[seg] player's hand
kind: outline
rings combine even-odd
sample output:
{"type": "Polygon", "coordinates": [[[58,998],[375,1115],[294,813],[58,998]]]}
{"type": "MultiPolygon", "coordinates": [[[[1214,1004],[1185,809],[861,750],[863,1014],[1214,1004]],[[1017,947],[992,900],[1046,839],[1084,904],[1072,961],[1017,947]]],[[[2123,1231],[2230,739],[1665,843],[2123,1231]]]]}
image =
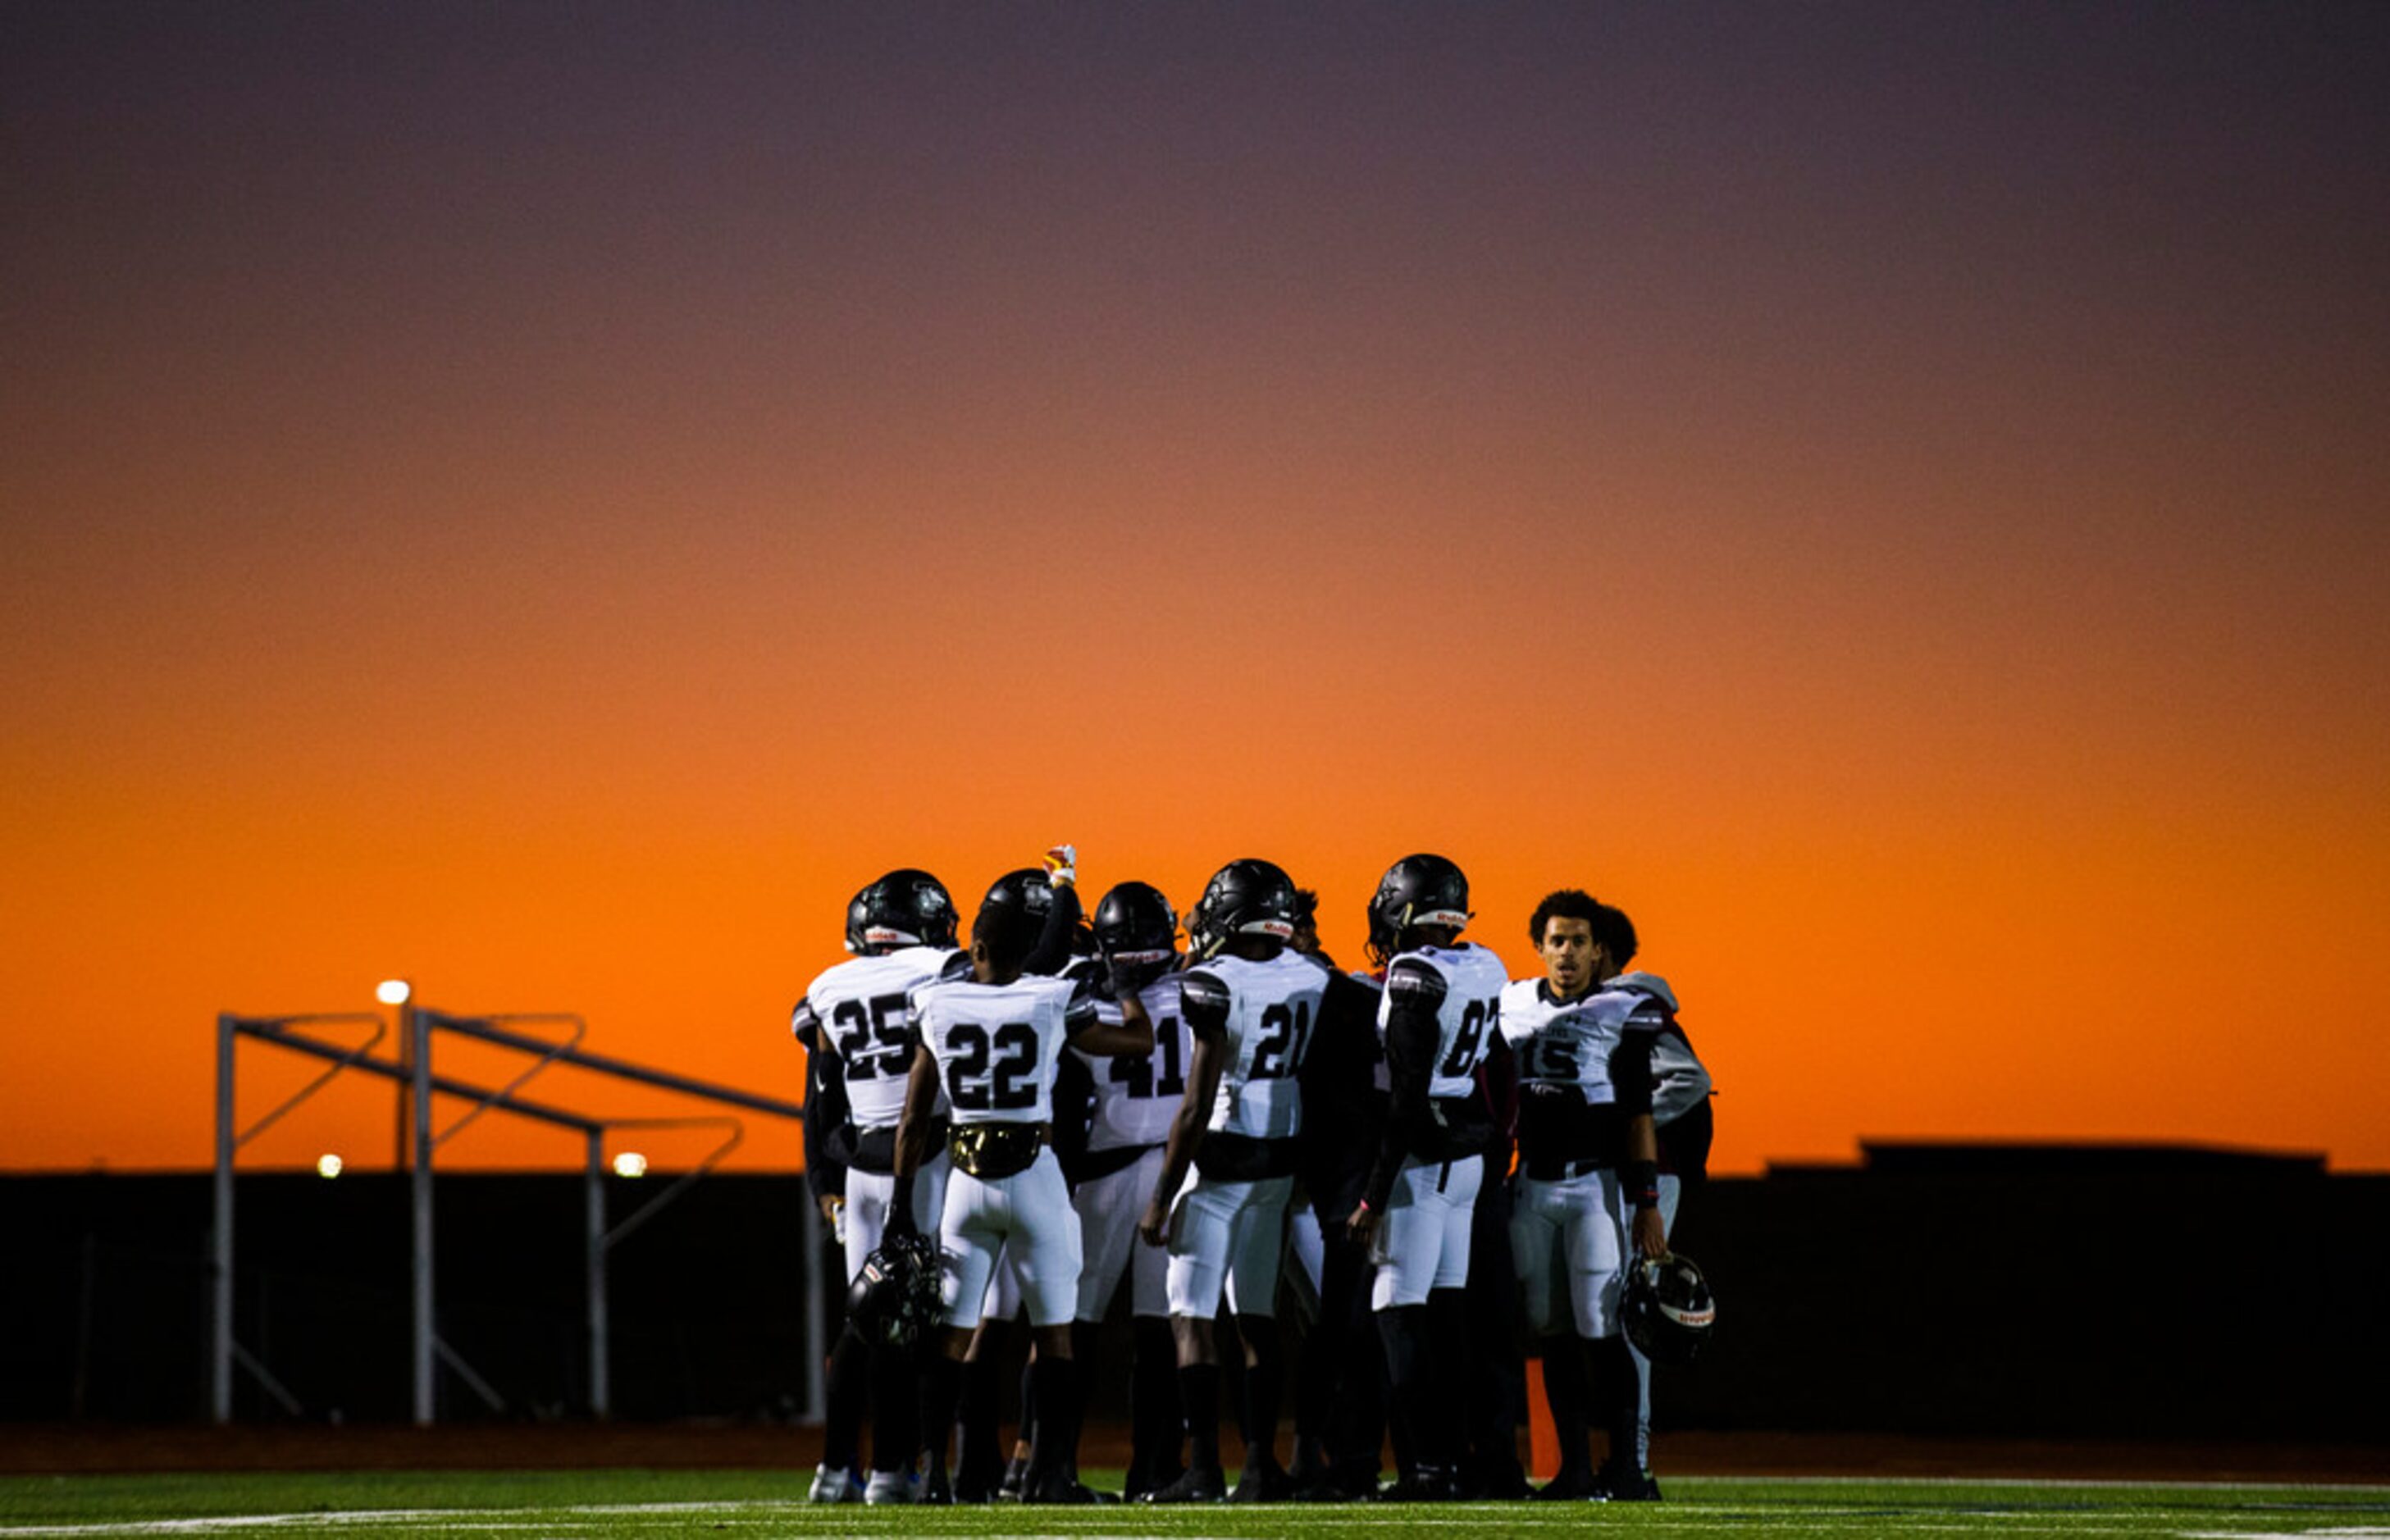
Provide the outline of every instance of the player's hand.
{"type": "Polygon", "coordinates": [[[918,1237],[919,1229],[908,1202],[891,1206],[887,1213],[883,1228],[883,1236],[892,1238],[918,1237]]]}
{"type": "Polygon", "coordinates": [[[843,1197],[836,1194],[824,1194],[818,1200],[819,1211],[824,1221],[836,1226],[844,1204],[843,1197]]]}
{"type": "Polygon", "coordinates": [[[1636,1208],[1632,1224],[1633,1240],[1638,1253],[1645,1259],[1663,1260],[1670,1254],[1664,1219],[1659,1209],[1655,1206],[1636,1208]]]}
{"type": "Polygon", "coordinates": [[[1137,1225],[1138,1237],[1148,1245],[1158,1247],[1165,1245],[1168,1217],[1167,1206],[1157,1196],[1147,1207],[1137,1225]]]}
{"type": "Polygon", "coordinates": [[[1046,870],[1052,886],[1063,888],[1074,887],[1076,879],[1075,866],[1076,856],[1074,844],[1060,843],[1048,848],[1043,858],[1046,870]]]}
{"type": "Polygon", "coordinates": [[[1357,1204],[1345,1222],[1347,1238],[1366,1250],[1372,1246],[1381,1217],[1370,1210],[1366,1203],[1357,1204]]]}

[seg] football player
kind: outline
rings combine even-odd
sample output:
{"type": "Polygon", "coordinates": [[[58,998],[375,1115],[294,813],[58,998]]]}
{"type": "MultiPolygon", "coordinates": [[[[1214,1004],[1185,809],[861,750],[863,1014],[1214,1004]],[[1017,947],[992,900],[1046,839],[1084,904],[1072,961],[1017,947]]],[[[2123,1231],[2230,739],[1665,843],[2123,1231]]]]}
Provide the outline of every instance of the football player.
{"type": "Polygon", "coordinates": [[[1123,996],[1134,996],[1155,1035],[1150,1055],[1098,1057],[1073,1047],[1063,1059],[1057,1091],[1057,1135],[1082,1227],[1084,1264],[1073,1338],[1083,1386],[1092,1386],[1099,1328],[1124,1278],[1129,1285],[1133,1338],[1129,1392],[1133,1450],[1123,1495],[1134,1499],[1180,1474],[1180,1428],[1163,1251],[1136,1244],[1136,1227],[1159,1178],[1169,1123],[1184,1093],[1190,1048],[1178,1005],[1178,920],[1165,895],[1149,884],[1129,880],[1111,887],[1094,909],[1092,933],[1103,973],[1096,1006],[1100,1020],[1124,1023],[1123,996]]]}
{"type": "Polygon", "coordinates": [[[1187,1470],[1175,1481],[1144,1494],[1149,1502],[1210,1501],[1227,1495],[1218,1449],[1218,1361],[1214,1322],[1225,1290],[1244,1343],[1247,1448],[1235,1497],[1252,1502],[1288,1495],[1288,1481],[1274,1448],[1283,1381],[1283,1353],[1276,1318],[1276,1298],[1302,1118],[1299,1072],[1325,990],[1322,969],[1287,945],[1294,934],[1294,886],[1282,869],[1266,861],[1244,859],[1219,869],[1189,918],[1194,965],[1179,976],[1178,1001],[1193,1046],[1186,1090],[1172,1119],[1161,1171],[1138,1230],[1148,1244],[1167,1248],[1166,1282],[1183,1414],[1191,1449],[1187,1470]]]}
{"type": "MultiPolygon", "coordinates": [[[[943,884],[927,871],[903,867],[881,877],[856,895],[847,909],[846,947],[854,956],[820,973],[792,1013],[791,1029],[809,1049],[806,1114],[809,1164],[818,1202],[843,1241],[846,1277],[853,1278],[883,1236],[894,1193],[894,1141],[915,1043],[907,996],[914,987],[959,968],[954,905],[943,884]]],[[[911,1355],[885,1343],[868,1345],[851,1328],[842,1332],[831,1354],[824,1458],[811,1490],[812,1501],[906,1502],[916,1444],[911,1355]],[[873,1430],[870,1482],[866,1487],[854,1473],[867,1402],[873,1430]]],[[[913,1186],[914,1223],[932,1220],[942,1199],[946,1163],[931,1162],[913,1186]]]]}
{"type": "Polygon", "coordinates": [[[1659,1496],[1638,1444],[1639,1381],[1620,1326],[1619,1304],[1625,1247],[1646,1256],[1665,1255],[1651,1102],[1653,1048],[1674,1008],[1664,982],[1622,971],[1637,948],[1634,929],[1625,913],[1574,889],[1548,894],[1531,917],[1531,933],[1545,965],[1544,977],[1510,983],[1502,997],[1501,1031],[1520,1059],[1520,1174],[1510,1235],[1530,1328],[1543,1339],[1547,1388],[1561,1445],[1562,1466],[1539,1496],[1638,1500],[1659,1496]],[[1597,1415],[1608,1430],[1611,1456],[1598,1473],[1590,1464],[1586,1428],[1597,1415]],[[1556,1278],[1566,1284],[1566,1315],[1553,1294],[1556,1278]]]}
{"type": "Polygon", "coordinates": [[[1384,1127],[1386,1097],[1376,1020],[1381,980],[1343,971],[1317,943],[1315,893],[1299,889],[1294,946],[1327,970],[1321,1010],[1300,1075],[1304,1111],[1298,1185],[1307,1196],[1322,1239],[1316,1322],[1306,1341],[1296,1392],[1298,1443],[1291,1475],[1299,1499],[1337,1500],[1376,1495],[1386,1433],[1383,1354],[1369,1310],[1371,1266],[1365,1246],[1351,1238],[1348,1219],[1364,1198],[1384,1127]]]}
{"type": "Polygon", "coordinates": [[[1027,974],[1047,918],[1032,909],[1022,884],[1007,878],[991,889],[971,927],[970,977],[932,982],[916,989],[910,1002],[919,1036],[896,1140],[895,1163],[900,1190],[935,1160],[931,1147],[941,1100],[952,1109],[946,1141],[952,1163],[938,1226],[944,1266],[944,1332],[923,1365],[921,1407],[932,1455],[923,1501],[944,1499],[944,1450],[957,1405],[961,1368],[994,1268],[1008,1247],[1016,1252],[1035,1348],[1036,1435],[1024,1501],[1092,1502],[1093,1495],[1072,1479],[1080,1418],[1070,1339],[1082,1261],[1080,1231],[1050,1140],[1051,1095],[1058,1061],[1066,1041],[1100,1052],[1147,1053],[1153,1046],[1150,1031],[1099,1022],[1091,996],[1081,983],[1027,974]]]}
{"type": "MultiPolygon", "coordinates": [[[[1020,1498],[1026,1480],[1034,1414],[1034,1347],[1030,1348],[1021,1382],[1022,1419],[1014,1459],[1006,1460],[997,1431],[1001,1370],[1009,1356],[1007,1348],[1022,1305],[1021,1258],[1000,1252],[963,1367],[953,1493],[957,1502],[985,1502],[998,1496],[1020,1498]]],[[[1033,917],[1043,917],[1038,944],[1022,965],[1024,974],[1092,980],[1092,968],[1084,968],[1078,953],[1086,934],[1077,892],[1074,847],[1066,843],[1048,848],[1042,868],[1025,867],[1004,874],[994,886],[1033,917]]]]}
{"type": "Polygon", "coordinates": [[[1387,871],[1368,908],[1370,952],[1387,969],[1378,1017],[1389,1079],[1389,1117],[1366,1195],[1347,1222],[1348,1235],[1369,1247],[1378,1267],[1372,1293],[1394,1415],[1407,1427],[1415,1463],[1385,1494],[1394,1500],[1450,1500],[1459,1496],[1469,1326],[1465,1299],[1475,1200],[1484,1176],[1483,1153],[1496,1142],[1494,1121],[1475,1075],[1489,1055],[1506,1057],[1498,1022],[1499,999],[1508,973],[1490,949],[1458,939],[1470,918],[1466,877],[1453,862],[1438,854],[1404,857],[1387,871]]]}

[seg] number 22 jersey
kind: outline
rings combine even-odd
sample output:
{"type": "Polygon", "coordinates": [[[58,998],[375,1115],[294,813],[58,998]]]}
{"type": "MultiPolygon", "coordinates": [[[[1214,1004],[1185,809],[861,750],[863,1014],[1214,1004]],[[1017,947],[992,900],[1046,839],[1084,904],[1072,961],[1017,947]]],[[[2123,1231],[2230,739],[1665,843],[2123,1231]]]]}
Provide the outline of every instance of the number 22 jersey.
{"type": "Polygon", "coordinates": [[[1059,1057],[1068,1037],[1095,1022],[1095,1003],[1080,984],[1071,980],[1025,975],[1007,984],[986,984],[966,980],[919,985],[910,995],[914,1020],[922,1042],[934,1056],[954,1122],[960,1123],[997,1122],[1045,1123],[1052,1118],[1051,1092],[1059,1057]]]}

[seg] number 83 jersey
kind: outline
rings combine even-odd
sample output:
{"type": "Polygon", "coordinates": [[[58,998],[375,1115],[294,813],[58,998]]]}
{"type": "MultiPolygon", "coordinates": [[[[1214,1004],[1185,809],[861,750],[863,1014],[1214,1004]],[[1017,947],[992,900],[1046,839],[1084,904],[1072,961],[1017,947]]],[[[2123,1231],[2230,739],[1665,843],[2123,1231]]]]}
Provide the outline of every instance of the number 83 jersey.
{"type": "Polygon", "coordinates": [[[1493,951],[1471,942],[1453,947],[1420,947],[1398,956],[1389,966],[1386,987],[1380,1003],[1378,1025],[1382,1039],[1395,1010],[1433,1011],[1438,1033],[1428,1096],[1440,1100],[1474,1095],[1474,1072],[1491,1051],[1499,1033],[1502,992],[1509,982],[1507,969],[1493,951]]]}
{"type": "Polygon", "coordinates": [[[1068,1038],[1096,1021],[1094,1003],[1082,985],[1071,980],[1025,975],[1008,984],[984,984],[970,981],[936,982],[915,988],[911,996],[914,1019],[922,1041],[934,1057],[954,1122],[960,1123],[996,1122],[1045,1123],[1052,1117],[1051,1090],[1060,1051],[1068,1038]]]}

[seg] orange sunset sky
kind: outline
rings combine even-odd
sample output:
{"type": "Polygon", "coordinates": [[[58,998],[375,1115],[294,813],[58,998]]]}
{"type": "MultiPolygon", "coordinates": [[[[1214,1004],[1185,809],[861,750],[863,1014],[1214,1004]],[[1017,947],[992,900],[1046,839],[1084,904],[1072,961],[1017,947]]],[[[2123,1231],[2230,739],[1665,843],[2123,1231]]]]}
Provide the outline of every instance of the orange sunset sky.
{"type": "MultiPolygon", "coordinates": [[[[1394,857],[1439,850],[1471,875],[1482,938],[1526,970],[1525,915],[1548,887],[1583,884],[1631,911],[1720,1084],[1718,1166],[1854,1158],[1860,1138],[2177,1140],[2326,1152],[2336,1169],[2390,1168],[2390,16],[2378,5],[1182,6],[148,5],[35,0],[0,15],[0,511],[7,538],[0,655],[0,1169],[198,1167],[210,1160],[214,1013],[369,1009],[376,980],[404,973],[443,1009],[580,1011],[596,1049],[793,1097],[788,1007],[838,949],[845,897],[887,866],[928,866],[964,901],[1056,839],[1077,841],[1088,889],[1146,878],[1185,904],[1222,861],[1266,854],[1322,892],[1330,947],[1356,962],[1367,895],[1394,857]]],[[[332,1091],[250,1147],[247,1164],[390,1158],[390,1097],[364,1084],[332,1091]]],[[[572,1140],[484,1120],[442,1153],[452,1166],[572,1161],[572,1140]]],[[[793,1166],[793,1133],[752,1121],[733,1169],[793,1166]]],[[[249,1050],[245,1116],[308,1072],[249,1050]]],[[[624,1136],[670,1163],[710,1142],[681,1129],[624,1136]]],[[[559,1073],[543,1094],[653,1112],[559,1073]]]]}

